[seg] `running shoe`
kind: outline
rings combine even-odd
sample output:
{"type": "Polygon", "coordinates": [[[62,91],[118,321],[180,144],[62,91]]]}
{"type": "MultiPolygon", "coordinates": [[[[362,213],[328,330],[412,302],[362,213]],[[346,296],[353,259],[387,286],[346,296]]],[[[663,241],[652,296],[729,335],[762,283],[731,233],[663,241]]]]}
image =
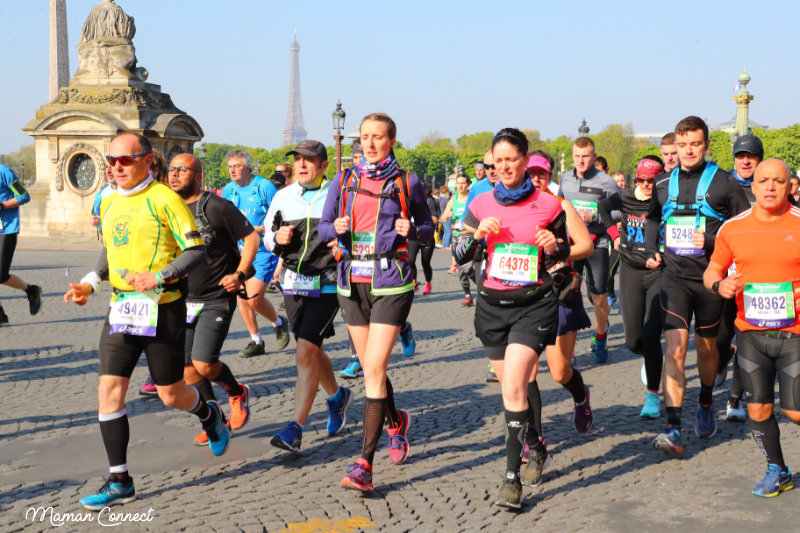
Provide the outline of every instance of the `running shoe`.
{"type": "MultiPolygon", "coordinates": [[[[527,442],[524,445],[523,449],[522,460],[521,459],[522,464],[527,464],[529,460],[530,456],[530,448],[527,442]]],[[[546,446],[546,441],[543,436],[542,438],[540,435],[539,440],[542,444],[546,446]]]]}
{"type": "Polygon", "coordinates": [[[491,364],[488,365],[488,370],[485,375],[485,381],[488,383],[500,382],[499,381],[495,372],[491,364]]]}
{"type": "Polygon", "coordinates": [[[139,390],[139,394],[143,396],[157,396],[158,392],[151,375],[148,373],[145,383],[141,386],[139,390]]]}
{"type": "Polygon", "coordinates": [[[413,287],[415,288],[413,289],[415,293],[419,290],[421,284],[419,282],[415,281],[414,282],[413,287]]]}
{"type": "Polygon", "coordinates": [[[242,394],[238,396],[233,396],[229,397],[229,402],[231,409],[230,423],[232,428],[237,430],[243,427],[249,420],[251,412],[249,407],[250,391],[249,386],[241,383],[239,383],[243,390],[242,394]]]}
{"type": "Polygon", "coordinates": [[[545,449],[545,453],[541,456],[537,456],[534,452],[530,455],[530,459],[525,468],[522,470],[520,478],[522,486],[536,486],[542,483],[542,471],[549,466],[551,461],[551,456],[545,449]]]}
{"type": "Polygon", "coordinates": [[[712,404],[707,407],[702,406],[698,400],[698,405],[697,420],[695,430],[696,435],[701,438],[712,438],[716,432],[716,422],[714,410],[714,403],[712,399],[712,404]]]}
{"type": "Polygon", "coordinates": [[[509,472],[501,485],[497,498],[494,503],[495,505],[509,510],[516,511],[521,510],[522,487],[521,482],[518,476],[509,472]]]}
{"type": "Polygon", "coordinates": [[[729,397],[726,403],[726,420],[729,421],[743,422],[746,420],[747,416],[746,412],[742,404],[742,400],[731,398],[729,397]]]}
{"type": "Polygon", "coordinates": [[[302,429],[297,422],[291,421],[284,429],[283,431],[273,436],[269,443],[273,446],[296,454],[300,454],[300,448],[302,441],[302,429]]]}
{"type": "Polygon", "coordinates": [[[364,374],[363,370],[359,361],[355,359],[344,369],[339,373],[343,378],[350,379],[354,379],[363,376],[364,374]]]}
{"type": "Polygon", "coordinates": [[[649,391],[646,391],[646,398],[642,409],[640,413],[640,417],[647,418],[659,418],[661,415],[661,402],[658,393],[649,391]]]}
{"type": "Polygon", "coordinates": [[[9,323],[9,319],[2,308],[0,306],[0,327],[7,326],[9,323]]]}
{"type": "Polygon", "coordinates": [[[642,383],[646,386],[648,385],[646,367],[644,363],[643,363],[641,368],[640,375],[642,383]]]}
{"type": "Polygon", "coordinates": [[[350,389],[344,387],[340,387],[342,399],[341,401],[336,401],[329,398],[326,401],[329,414],[327,425],[327,430],[329,435],[333,435],[339,432],[346,423],[346,411],[353,401],[354,395],[350,389]]]}
{"type": "Polygon", "coordinates": [[[590,404],[589,388],[584,387],[585,393],[585,401],[580,405],[576,403],[574,405],[574,424],[576,431],[580,434],[585,434],[590,430],[593,424],[593,415],[590,404]]]}
{"type": "Polygon", "coordinates": [[[238,355],[243,358],[248,358],[256,356],[263,355],[266,353],[264,343],[258,343],[255,341],[251,340],[248,344],[238,355]]]}
{"type": "MultiPolygon", "coordinates": [[[[207,434],[205,430],[202,430],[194,439],[194,444],[198,446],[208,446],[208,438],[207,434]]],[[[225,425],[231,433],[231,424],[230,420],[225,420],[225,425]]]]}
{"type": "Polygon", "coordinates": [[[431,294],[432,290],[432,286],[431,283],[426,283],[423,289],[422,294],[423,295],[427,295],[431,294]]]}
{"type": "Polygon", "coordinates": [[[790,468],[787,466],[785,470],[781,470],[780,466],[773,464],[768,464],[765,476],[759,483],[755,484],[752,494],[761,497],[773,497],[777,496],[782,492],[793,489],[793,481],[790,468]]]}
{"type": "Polygon", "coordinates": [[[410,416],[408,412],[403,409],[396,410],[401,418],[401,424],[397,427],[391,427],[387,425],[386,430],[389,437],[389,456],[392,463],[397,465],[401,464],[407,459],[409,452],[409,445],[406,437],[410,424],[410,416]]]}
{"type": "Polygon", "coordinates": [[[473,306],[473,299],[469,296],[465,296],[464,300],[461,303],[461,307],[467,308],[473,306]]]}
{"type": "Polygon", "coordinates": [[[658,450],[667,453],[673,453],[680,454],[684,453],[684,449],[681,436],[680,431],[675,425],[668,425],[664,432],[657,435],[655,439],[652,442],[653,447],[658,450]]]}
{"type": "Polygon", "coordinates": [[[359,457],[356,462],[348,466],[347,473],[340,482],[339,486],[342,488],[358,490],[364,492],[370,492],[374,490],[372,479],[372,468],[366,459],[359,457]]]}
{"type": "Polygon", "coordinates": [[[415,339],[413,335],[413,330],[412,326],[410,322],[406,322],[406,326],[405,332],[401,329],[398,336],[402,346],[402,351],[404,356],[409,357],[413,355],[415,351],[416,344],[415,339]]]}
{"type": "Polygon", "coordinates": [[[274,330],[276,337],[276,350],[283,350],[288,346],[290,338],[289,335],[289,330],[288,319],[283,316],[279,316],[281,323],[279,326],[275,326],[274,330]]]}
{"type": "Polygon", "coordinates": [[[451,265],[451,266],[447,272],[447,274],[456,274],[458,271],[458,267],[455,265],[451,265]]]}
{"type": "Polygon", "coordinates": [[[99,490],[98,493],[83,498],[79,501],[81,505],[90,510],[97,511],[109,506],[133,502],[136,498],[136,494],[132,477],[127,483],[119,481],[114,475],[110,475],[99,490]]]}
{"type": "Polygon", "coordinates": [[[217,402],[214,399],[207,402],[209,408],[213,410],[215,414],[215,418],[212,427],[205,429],[208,439],[210,448],[213,455],[218,456],[222,455],[227,451],[230,441],[230,432],[225,422],[226,421],[217,402]]]}
{"type": "Polygon", "coordinates": [[[36,315],[40,311],[42,304],[42,296],[43,292],[41,287],[37,285],[29,285],[25,290],[28,299],[29,305],[29,311],[31,315],[36,315]]]}
{"type": "Polygon", "coordinates": [[[607,339],[596,339],[596,343],[595,347],[594,356],[596,362],[601,364],[606,362],[608,358],[607,339]]]}
{"type": "Polygon", "coordinates": [[[610,307],[615,306],[613,305],[617,304],[618,300],[617,298],[612,296],[608,296],[607,299],[609,306],[610,307]]]}

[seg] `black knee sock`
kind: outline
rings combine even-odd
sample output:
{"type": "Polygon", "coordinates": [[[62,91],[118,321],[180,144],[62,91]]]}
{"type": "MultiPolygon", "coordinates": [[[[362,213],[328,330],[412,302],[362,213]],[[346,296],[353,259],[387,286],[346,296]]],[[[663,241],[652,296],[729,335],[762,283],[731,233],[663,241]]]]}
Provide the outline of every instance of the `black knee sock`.
{"type": "MultiPolygon", "coordinates": [[[[538,437],[542,435],[542,425],[541,418],[542,408],[540,391],[537,381],[528,382],[527,396],[529,407],[529,422],[535,431],[536,435],[536,439],[538,442],[538,437]]],[[[530,447],[533,442],[531,438],[532,432],[529,430],[527,441],[530,447]]]]}
{"type": "Polygon", "coordinates": [[[109,466],[113,467],[127,464],[127,449],[130,434],[129,427],[128,418],[124,408],[121,412],[110,415],[99,415],[100,419],[100,428],[104,446],[106,450],[109,466]],[[103,418],[114,417],[109,419],[103,420],[103,418]]]}
{"type": "Polygon", "coordinates": [[[200,396],[198,391],[198,397],[194,406],[187,411],[192,414],[193,414],[199,418],[204,429],[212,427],[216,419],[216,414],[200,396]]]}
{"type": "Polygon", "coordinates": [[[701,383],[699,396],[699,400],[700,404],[704,407],[708,407],[712,404],[713,400],[713,384],[708,386],[701,383]]]}
{"type": "Polygon", "coordinates": [[[388,424],[393,427],[399,426],[402,422],[401,418],[397,411],[394,400],[393,388],[390,380],[387,375],[386,384],[387,394],[385,408],[385,418],[388,424]]]}
{"type": "Polygon", "coordinates": [[[364,414],[363,421],[364,431],[361,457],[367,460],[370,465],[372,465],[377,444],[383,430],[384,416],[387,402],[385,398],[380,399],[366,398],[364,408],[364,414]]]}
{"type": "Polygon", "coordinates": [[[750,428],[755,441],[764,455],[768,463],[776,464],[784,471],[786,467],[784,460],[780,443],[780,432],[779,427],[775,418],[773,416],[762,422],[757,422],[750,419],[750,428]]]}
{"type": "Polygon", "coordinates": [[[579,371],[573,368],[572,371],[572,376],[566,384],[562,386],[567,389],[573,397],[574,403],[579,404],[585,401],[586,397],[584,383],[582,379],[582,376],[579,371]]]}
{"type": "Polygon", "coordinates": [[[212,400],[216,400],[211,383],[208,379],[203,378],[198,382],[188,386],[194,387],[198,392],[201,398],[206,402],[212,400]]]}
{"type": "Polygon", "coordinates": [[[666,407],[667,424],[675,426],[680,430],[681,424],[681,407],[666,407]]]}
{"type": "Polygon", "coordinates": [[[518,474],[520,470],[524,443],[528,429],[528,410],[517,412],[510,411],[506,409],[504,413],[505,417],[505,429],[507,460],[507,470],[506,477],[508,477],[508,473],[518,474]]]}
{"type": "Polygon", "coordinates": [[[244,388],[237,382],[230,369],[225,363],[221,363],[221,369],[218,375],[212,380],[224,389],[229,396],[239,396],[244,393],[244,388]]]}

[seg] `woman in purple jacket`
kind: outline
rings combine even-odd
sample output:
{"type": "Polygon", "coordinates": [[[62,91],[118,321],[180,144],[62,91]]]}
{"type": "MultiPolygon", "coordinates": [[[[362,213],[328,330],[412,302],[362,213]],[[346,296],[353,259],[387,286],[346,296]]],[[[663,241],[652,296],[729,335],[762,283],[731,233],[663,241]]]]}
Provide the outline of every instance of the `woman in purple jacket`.
{"type": "Polygon", "coordinates": [[[324,241],[336,240],[335,252],[338,259],[338,291],[341,310],[364,373],[365,382],[364,435],[361,455],[351,466],[339,486],[364,491],[373,491],[372,466],[374,453],[386,419],[389,438],[389,457],[394,464],[401,464],[407,459],[409,446],[406,436],[410,423],[409,412],[395,408],[392,385],[387,376],[387,368],[393,345],[409,313],[413,298],[413,281],[408,261],[408,239],[423,242],[433,238],[434,225],[427,206],[425,188],[417,177],[399,168],[393,152],[396,136],[396,124],[386,114],[376,113],[366,116],[361,122],[360,131],[364,157],[358,166],[340,172],[332,181],[319,226],[319,235],[324,241]]]}

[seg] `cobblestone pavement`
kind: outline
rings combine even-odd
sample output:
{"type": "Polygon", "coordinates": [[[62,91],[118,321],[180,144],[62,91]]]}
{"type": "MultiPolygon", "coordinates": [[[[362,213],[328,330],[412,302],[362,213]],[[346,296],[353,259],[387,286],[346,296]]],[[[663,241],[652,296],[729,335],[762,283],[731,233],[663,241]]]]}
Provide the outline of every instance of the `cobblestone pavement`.
{"type": "MultiPolygon", "coordinates": [[[[417,354],[404,359],[398,343],[389,368],[398,404],[412,415],[409,462],[399,467],[389,463],[385,436],[375,457],[375,493],[367,496],[337,488],[346,468],[360,452],[364,394],[361,379],[348,382],[357,395],[344,430],[333,438],[326,435],[324,393],[317,396],[304,436],[302,456],[294,457],[270,447],[267,439],[285,425],[291,412],[294,381],[293,341],[287,350],[245,360],[235,355],[249,340],[238,314],[222,353],[235,374],[252,388],[252,419],[233,439],[228,453],[218,458],[191,443],[200,426],[194,417],[136,393],[147,372],[143,358],[135,371],[126,404],[132,427],[128,462],[136,483],[138,501],[112,509],[116,513],[141,513],[138,522],[126,521],[127,529],[157,531],[188,529],[195,531],[455,531],[536,529],[540,531],[715,531],[739,532],[795,530],[800,490],[767,501],[750,496],[751,485],[763,475],[765,464],[745,424],[722,421],[727,388],[716,392],[719,433],[708,441],[697,440],[692,431],[699,385],[693,351],[688,358],[688,389],[683,421],[687,451],[683,459],[668,458],[650,447],[651,438],[664,427],[664,420],[641,420],[638,415],[645,393],[639,377],[641,360],[625,349],[618,310],[612,316],[609,363],[597,366],[589,350],[589,332],[579,334],[577,363],[590,387],[596,423],[589,435],[577,436],[572,424],[572,406],[568,393],[552,381],[543,363],[540,378],[544,408],[544,431],[553,460],[541,486],[526,490],[523,512],[515,515],[492,507],[505,465],[500,386],[483,382],[487,361],[473,330],[473,309],[461,309],[457,279],[445,273],[450,254],[436,251],[433,295],[418,296],[410,314],[417,340],[417,354]]],[[[98,520],[113,524],[117,516],[84,513],[76,501],[99,487],[108,468],[96,417],[97,344],[109,294],[107,289],[85,307],[66,306],[61,299],[68,280],[77,280],[94,264],[94,252],[63,250],[48,252],[19,248],[12,270],[27,280],[44,286],[45,300],[41,314],[30,318],[24,295],[0,286],[0,296],[12,325],[0,330],[0,531],[49,530],[61,517],[67,530],[98,530],[98,520]],[[43,522],[30,508],[54,508],[43,522]]],[[[337,371],[349,363],[345,327],[337,320],[335,337],[325,345],[337,371]]],[[[780,418],[785,454],[790,465],[800,465],[799,429],[780,418]]],[[[270,328],[264,328],[268,349],[274,342],[270,328]]]]}

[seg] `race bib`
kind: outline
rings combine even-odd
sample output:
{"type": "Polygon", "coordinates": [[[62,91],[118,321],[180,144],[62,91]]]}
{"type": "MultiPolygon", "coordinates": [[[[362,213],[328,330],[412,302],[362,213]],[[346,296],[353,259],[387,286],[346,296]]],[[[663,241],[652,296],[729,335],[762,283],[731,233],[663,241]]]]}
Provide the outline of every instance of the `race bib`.
{"type": "MultiPolygon", "coordinates": [[[[352,256],[359,255],[374,254],[375,232],[353,232],[352,256]]],[[[352,263],[351,275],[367,277],[372,277],[373,271],[374,261],[370,260],[364,261],[358,261],[354,260],[352,263]]]]}
{"type": "Polygon", "coordinates": [[[757,327],[771,329],[781,329],[795,324],[795,313],[792,283],[788,282],[781,283],[746,283],[743,294],[746,321],[757,327]]]}
{"type": "Polygon", "coordinates": [[[590,216],[590,220],[595,220],[598,210],[598,204],[596,201],[592,201],[576,200],[574,199],[570,201],[578,213],[585,212],[590,216]]]}
{"type": "Polygon", "coordinates": [[[112,303],[109,315],[110,333],[120,333],[152,337],[156,335],[156,331],[158,315],[158,303],[159,295],[152,290],[145,293],[131,292],[120,292],[112,303]]]}
{"type": "Polygon", "coordinates": [[[515,286],[525,286],[537,283],[538,277],[539,250],[536,246],[508,243],[510,244],[496,244],[489,269],[490,276],[504,285],[515,286]]]}
{"type": "Polygon", "coordinates": [[[187,313],[186,324],[194,324],[197,320],[204,306],[204,303],[196,302],[186,302],[187,313]]]}
{"type": "Polygon", "coordinates": [[[320,276],[307,276],[299,274],[287,269],[284,279],[283,286],[283,293],[286,295],[293,295],[317,298],[320,296],[320,276]]]}
{"type": "Polygon", "coordinates": [[[692,216],[670,216],[667,221],[665,231],[665,243],[667,248],[671,250],[674,254],[681,256],[690,256],[705,255],[704,249],[697,249],[692,242],[694,229],[700,232],[705,232],[705,227],[706,217],[700,216],[700,225],[696,228],[696,217],[692,216]]]}

